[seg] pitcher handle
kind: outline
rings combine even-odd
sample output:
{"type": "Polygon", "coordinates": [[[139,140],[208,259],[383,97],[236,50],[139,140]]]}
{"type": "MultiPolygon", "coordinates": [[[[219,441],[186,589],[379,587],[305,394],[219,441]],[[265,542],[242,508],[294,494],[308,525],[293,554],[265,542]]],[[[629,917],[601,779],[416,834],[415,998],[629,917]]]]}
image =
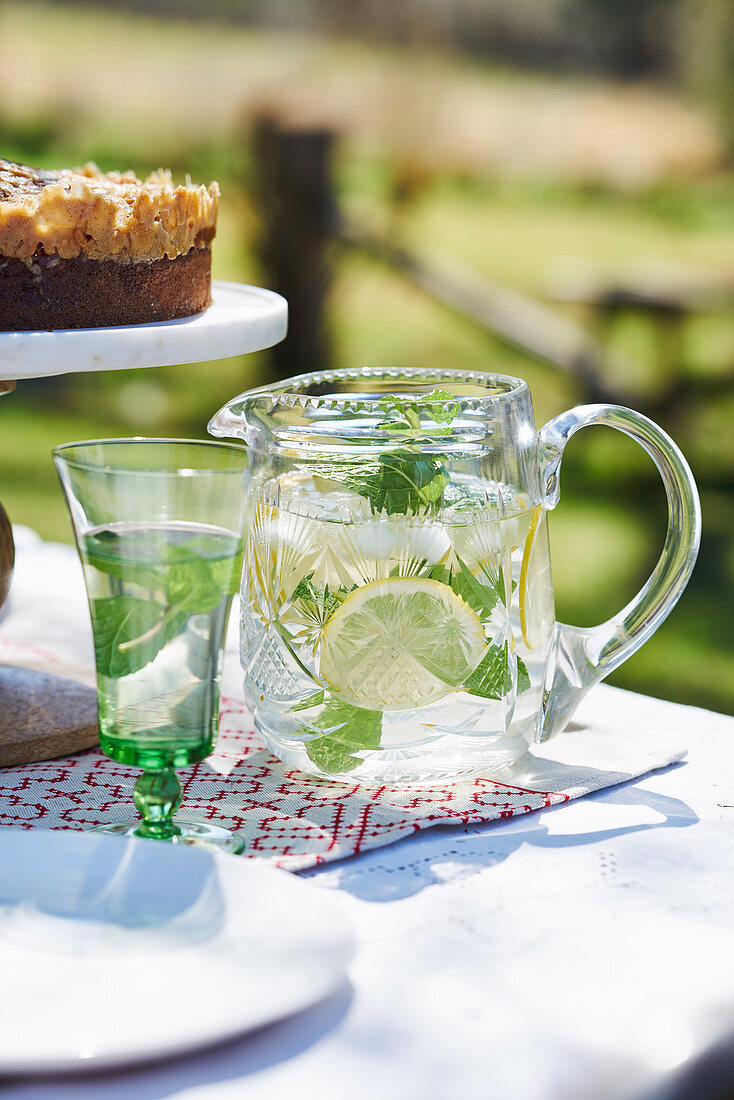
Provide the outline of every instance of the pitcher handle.
{"type": "Polygon", "coordinates": [[[698,553],[701,529],[700,500],[690,467],[677,446],[661,428],[645,416],[631,409],[616,405],[594,404],[576,407],[549,421],[539,432],[541,477],[545,490],[545,508],[553,509],[559,500],[559,468],[566,443],[578,429],[594,424],[603,424],[623,432],[638,442],[653,459],[663,480],[668,502],[668,526],[662,553],[650,577],[640,591],[617,615],[598,626],[586,629],[557,623],[551,647],[538,740],[542,740],[563,729],[581,700],[591,687],[615,669],[649,638],[672,610],[688,582],[698,553]]]}

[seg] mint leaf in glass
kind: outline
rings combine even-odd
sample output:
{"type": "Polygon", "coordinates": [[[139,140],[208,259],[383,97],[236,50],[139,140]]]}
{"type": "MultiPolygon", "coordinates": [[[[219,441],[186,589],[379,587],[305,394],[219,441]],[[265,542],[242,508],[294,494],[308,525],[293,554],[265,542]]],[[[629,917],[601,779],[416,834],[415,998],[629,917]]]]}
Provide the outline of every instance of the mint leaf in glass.
{"type": "Polygon", "coordinates": [[[99,673],[114,679],[121,678],[139,670],[152,661],[181,627],[185,619],[153,600],[145,600],[123,595],[90,600],[90,609],[94,624],[94,636],[96,664],[99,673]]]}
{"type": "Polygon", "coordinates": [[[181,539],[181,533],[136,528],[132,531],[99,530],[85,537],[81,549],[85,570],[97,576],[97,584],[104,580],[103,595],[89,600],[94,623],[97,669],[100,674],[115,679],[130,675],[152,662],[162,649],[183,630],[189,617],[212,612],[235,592],[239,584],[242,556],[237,537],[229,534],[198,536],[181,539]]]}

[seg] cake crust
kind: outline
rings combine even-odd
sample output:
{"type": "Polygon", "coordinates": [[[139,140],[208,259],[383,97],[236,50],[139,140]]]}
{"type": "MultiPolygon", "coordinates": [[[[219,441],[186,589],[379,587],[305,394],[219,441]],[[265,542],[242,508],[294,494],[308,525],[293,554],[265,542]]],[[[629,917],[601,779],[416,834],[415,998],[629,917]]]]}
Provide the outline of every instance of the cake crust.
{"type": "Polygon", "coordinates": [[[103,173],[91,162],[82,169],[48,172],[0,159],[0,256],[27,260],[40,255],[115,261],[124,263],[165,258],[172,259],[209,244],[214,236],[220,190],[215,182],[206,187],[174,186],[170,173],[160,170],[141,182],[133,173],[103,173]]]}
{"type": "Polygon", "coordinates": [[[21,331],[89,328],[139,324],[181,318],[200,312],[211,303],[210,248],[191,248],[187,254],[171,259],[166,258],[125,264],[112,260],[63,259],[58,257],[38,257],[30,264],[21,259],[0,257],[0,331],[21,331]]]}

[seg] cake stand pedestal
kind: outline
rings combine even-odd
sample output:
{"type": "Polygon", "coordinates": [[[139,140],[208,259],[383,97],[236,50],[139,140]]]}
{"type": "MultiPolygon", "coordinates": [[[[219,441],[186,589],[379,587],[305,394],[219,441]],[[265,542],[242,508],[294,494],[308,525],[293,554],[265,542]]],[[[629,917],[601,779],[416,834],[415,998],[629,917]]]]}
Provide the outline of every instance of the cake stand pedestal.
{"type": "MultiPolygon", "coordinates": [[[[287,331],[287,304],[281,296],[260,288],[215,280],[212,287],[212,305],[202,313],[189,318],[153,324],[92,329],[0,333],[0,396],[13,391],[17,380],[66,374],[173,365],[219,359],[261,350],[282,341],[287,331]]],[[[0,766],[46,760],[91,747],[98,742],[95,688],[79,682],[74,672],[60,677],[44,668],[0,664],[0,766]]],[[[0,607],[6,598],[14,565],[14,548],[10,523],[0,505],[0,607]]]]}

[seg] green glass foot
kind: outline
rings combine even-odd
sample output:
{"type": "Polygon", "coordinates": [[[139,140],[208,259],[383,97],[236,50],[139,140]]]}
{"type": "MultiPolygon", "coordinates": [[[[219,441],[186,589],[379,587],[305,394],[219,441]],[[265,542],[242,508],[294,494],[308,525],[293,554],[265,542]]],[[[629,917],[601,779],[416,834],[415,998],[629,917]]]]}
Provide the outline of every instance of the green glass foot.
{"type": "Polygon", "coordinates": [[[135,805],[142,818],[137,827],[136,835],[151,839],[171,840],[180,833],[180,829],[173,819],[173,815],[180,804],[182,796],[181,784],[173,768],[165,768],[158,770],[144,771],[136,783],[133,794],[135,805]]]}
{"type": "Polygon", "coordinates": [[[213,851],[223,851],[233,854],[240,854],[245,849],[245,842],[240,836],[220,827],[203,823],[174,820],[173,816],[181,801],[182,789],[174,768],[144,771],[137,781],[134,791],[134,801],[142,820],[100,826],[91,831],[116,835],[130,836],[192,846],[213,851]]]}
{"type": "Polygon", "coordinates": [[[99,826],[91,830],[92,832],[135,837],[146,836],[151,839],[162,839],[172,843],[186,845],[210,851],[221,851],[231,854],[241,854],[245,849],[245,841],[241,836],[223,828],[203,823],[180,821],[175,822],[176,833],[165,837],[141,833],[139,820],[99,826]]]}

